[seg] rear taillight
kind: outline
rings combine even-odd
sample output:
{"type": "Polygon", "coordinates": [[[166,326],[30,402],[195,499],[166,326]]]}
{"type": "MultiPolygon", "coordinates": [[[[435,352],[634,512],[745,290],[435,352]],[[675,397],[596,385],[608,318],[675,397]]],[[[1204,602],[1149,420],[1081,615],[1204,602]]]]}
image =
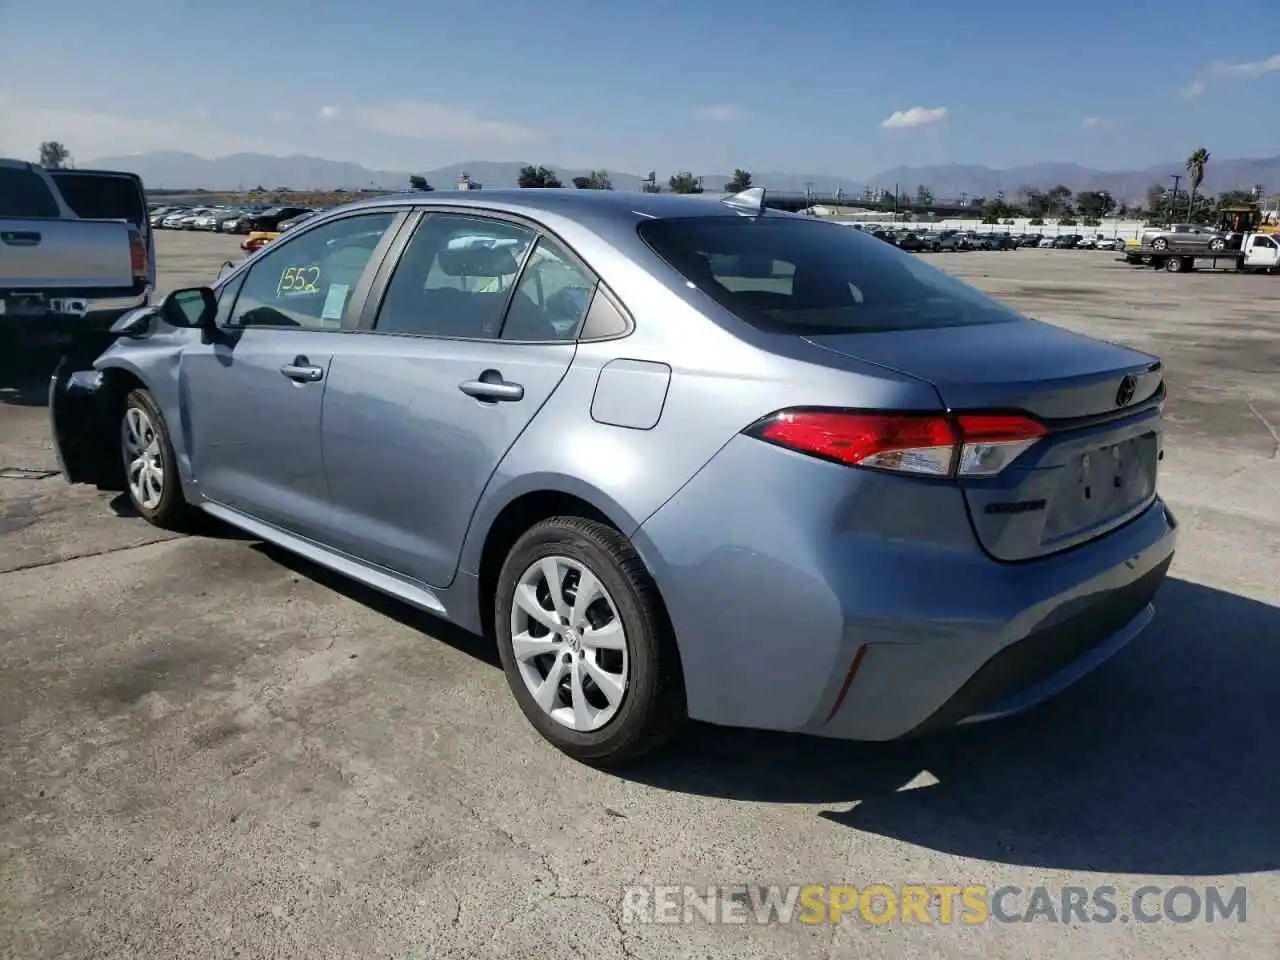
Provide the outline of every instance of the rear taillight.
{"type": "Polygon", "coordinates": [[[745,432],[754,437],[798,452],[847,465],[918,475],[941,477],[991,477],[1000,472],[1048,432],[1042,424],[1025,416],[998,414],[889,414],[828,410],[800,409],[781,411],[753,425],[745,432]]]}
{"type": "Polygon", "coordinates": [[[132,228],[129,233],[129,238],[132,274],[135,279],[147,279],[149,275],[146,246],[140,233],[132,228]]]}

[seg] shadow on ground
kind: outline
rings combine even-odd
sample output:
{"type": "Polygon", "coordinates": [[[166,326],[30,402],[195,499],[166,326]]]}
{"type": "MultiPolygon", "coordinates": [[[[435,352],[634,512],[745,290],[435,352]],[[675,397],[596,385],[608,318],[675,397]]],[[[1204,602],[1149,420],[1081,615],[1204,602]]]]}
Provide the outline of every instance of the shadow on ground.
{"type": "MultiPolygon", "coordinates": [[[[997,862],[1066,870],[1198,876],[1280,870],[1280,776],[1275,765],[1280,732],[1280,608],[1190,582],[1171,578],[1158,596],[1158,613],[1150,628],[1119,655],[1066,694],[1020,717],[954,730],[928,739],[888,744],[864,744],[696,725],[675,749],[615,774],[662,789],[735,800],[833,806],[819,815],[832,822],[938,851],[997,862]]],[[[272,547],[259,547],[274,559],[371,608],[497,668],[494,644],[272,547]]]]}
{"type": "Polygon", "coordinates": [[[272,545],[260,542],[254,547],[273,560],[319,584],[408,627],[444,643],[490,666],[501,669],[501,665],[494,642],[434,616],[272,545]]]}
{"type": "Polygon", "coordinates": [[[5,340],[0,348],[0,405],[31,406],[43,406],[47,403],[49,381],[61,357],[65,355],[77,366],[87,368],[109,343],[105,337],[79,342],[72,341],[36,346],[30,346],[5,340]]]}

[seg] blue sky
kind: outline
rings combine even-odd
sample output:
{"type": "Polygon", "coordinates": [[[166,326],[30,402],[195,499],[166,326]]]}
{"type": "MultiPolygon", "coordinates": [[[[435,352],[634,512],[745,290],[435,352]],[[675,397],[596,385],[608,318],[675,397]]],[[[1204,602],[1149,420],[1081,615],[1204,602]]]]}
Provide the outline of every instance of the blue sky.
{"type": "Polygon", "coordinates": [[[862,177],[898,164],[978,163],[1000,167],[1050,160],[1124,169],[1182,158],[1202,144],[1218,157],[1280,156],[1280,0],[1248,4],[1139,0],[973,0],[722,2],[691,0],[436,3],[419,0],[120,0],[0,1],[0,155],[32,156],[40,139],[61,139],[79,159],[171,148],[213,157],[241,150],[311,154],[387,170],[422,170],[466,160],[519,160],[633,172],[750,169],[862,177]]]}

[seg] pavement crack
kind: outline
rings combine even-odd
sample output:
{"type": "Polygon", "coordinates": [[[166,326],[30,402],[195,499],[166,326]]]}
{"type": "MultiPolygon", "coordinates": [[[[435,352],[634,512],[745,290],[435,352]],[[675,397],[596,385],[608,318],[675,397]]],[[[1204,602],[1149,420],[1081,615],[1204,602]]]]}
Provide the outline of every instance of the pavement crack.
{"type": "MultiPolygon", "coordinates": [[[[547,853],[534,848],[531,844],[518,838],[509,830],[484,818],[476,808],[463,805],[466,813],[485,828],[495,833],[507,843],[532,855],[551,879],[551,889],[546,892],[545,899],[561,902],[576,902],[592,904],[603,908],[618,933],[618,946],[623,956],[629,960],[637,960],[638,956],[631,945],[631,939],[622,920],[620,898],[611,899],[586,893],[561,893],[562,879],[547,853]]],[[[512,925],[536,909],[536,902],[523,910],[518,911],[504,924],[502,928],[512,925]]],[[[460,923],[462,911],[461,898],[451,925],[456,926],[460,923]]]]}
{"type": "Polygon", "coordinates": [[[1246,405],[1255,418],[1264,426],[1272,438],[1274,446],[1270,459],[1274,461],[1280,460],[1280,434],[1277,430],[1258,410],[1251,401],[1246,401],[1246,405]]]}
{"type": "Polygon", "coordinates": [[[164,543],[185,538],[181,533],[176,535],[159,537],[140,543],[107,548],[100,550],[74,554],[47,560],[35,561],[17,566],[0,572],[0,576],[53,566],[78,560],[99,557],[139,549],[160,543],[164,543]]]}

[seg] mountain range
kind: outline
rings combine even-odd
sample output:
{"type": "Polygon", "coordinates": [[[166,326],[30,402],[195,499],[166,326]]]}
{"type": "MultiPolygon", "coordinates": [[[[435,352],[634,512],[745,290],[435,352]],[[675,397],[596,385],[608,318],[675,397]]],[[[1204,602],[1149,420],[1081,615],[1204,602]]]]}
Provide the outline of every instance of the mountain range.
{"type": "MultiPolygon", "coordinates": [[[[232,190],[285,187],[297,190],[343,189],[407,189],[410,173],[420,173],[435,189],[451,189],[463,171],[488,188],[515,187],[520,169],[531,161],[471,161],[425,171],[371,170],[359,164],[300,155],[285,157],[243,153],[212,159],[174,150],[128,156],[102,157],[84,166],[136,171],[151,189],[185,189],[232,190]]],[[[1022,187],[1045,189],[1061,184],[1077,192],[1083,190],[1107,190],[1119,201],[1142,201],[1151,184],[1169,184],[1174,173],[1185,174],[1183,162],[1168,162],[1143,169],[1106,171],[1069,163],[1042,163],[1005,169],[963,164],[890,168],[862,181],[831,175],[752,171],[753,184],[776,190],[860,194],[866,189],[898,188],[911,194],[922,184],[938,198],[991,197],[1002,191],[1012,199],[1022,187]]],[[[1280,190],[1280,157],[1252,159],[1211,159],[1201,190],[1208,193],[1253,188],[1257,183],[1272,191],[1280,190]]],[[[638,190],[646,175],[609,171],[615,190],[638,190]]],[[[700,173],[708,190],[719,190],[732,177],[729,173],[700,173]]],[[[588,171],[547,164],[565,184],[588,171]]],[[[659,173],[658,181],[665,186],[667,173],[659,173]]]]}

